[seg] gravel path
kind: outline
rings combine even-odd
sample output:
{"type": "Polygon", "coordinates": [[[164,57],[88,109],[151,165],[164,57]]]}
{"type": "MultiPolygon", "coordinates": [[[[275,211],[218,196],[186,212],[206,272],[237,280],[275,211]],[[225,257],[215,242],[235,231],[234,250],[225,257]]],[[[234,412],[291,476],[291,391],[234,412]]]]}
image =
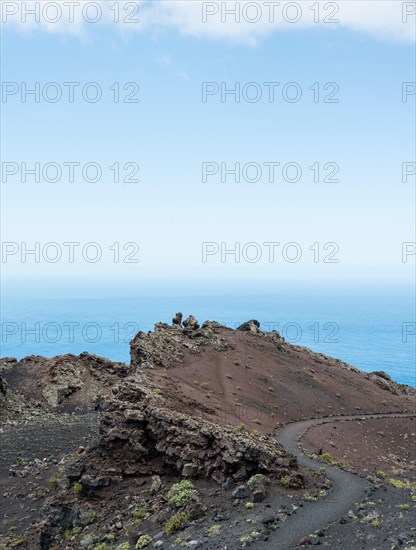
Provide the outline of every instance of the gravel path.
{"type": "MultiPolygon", "coordinates": [[[[271,533],[268,542],[257,542],[257,548],[273,548],[277,550],[288,550],[297,547],[301,538],[324,528],[331,522],[338,520],[350,510],[355,507],[355,503],[361,501],[371,486],[369,481],[355,474],[350,473],[338,467],[325,464],[326,471],[325,476],[331,480],[333,485],[327,496],[314,503],[305,503],[303,507],[285,521],[275,532],[271,533]]],[[[311,459],[304,454],[299,446],[299,440],[310,427],[338,420],[360,420],[368,418],[402,418],[415,416],[408,414],[378,414],[374,415],[357,415],[334,417],[329,417],[296,422],[287,425],[279,433],[276,438],[283,447],[297,457],[299,465],[307,467],[317,471],[323,466],[322,462],[311,459]]]]}

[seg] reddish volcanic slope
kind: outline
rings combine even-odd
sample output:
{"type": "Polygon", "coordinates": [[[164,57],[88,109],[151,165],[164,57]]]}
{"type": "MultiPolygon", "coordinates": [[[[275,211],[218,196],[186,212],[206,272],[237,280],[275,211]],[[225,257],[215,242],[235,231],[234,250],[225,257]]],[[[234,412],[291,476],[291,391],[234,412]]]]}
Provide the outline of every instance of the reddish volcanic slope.
{"type": "Polygon", "coordinates": [[[275,428],[276,424],[304,418],[357,413],[411,412],[415,410],[414,388],[393,383],[385,373],[367,374],[341,361],[312,352],[308,349],[288,344],[276,333],[262,333],[254,322],[249,322],[242,326],[247,330],[232,330],[209,322],[200,327],[156,325],[156,331],[148,334],[139,333],[132,342],[132,366],[145,368],[152,382],[166,392],[191,399],[211,409],[209,416],[222,423],[237,425],[243,423],[248,428],[267,433],[275,428]],[[203,336],[207,330],[214,331],[215,338],[210,334],[203,336]],[[159,343],[163,349],[163,354],[158,355],[159,343]]]}

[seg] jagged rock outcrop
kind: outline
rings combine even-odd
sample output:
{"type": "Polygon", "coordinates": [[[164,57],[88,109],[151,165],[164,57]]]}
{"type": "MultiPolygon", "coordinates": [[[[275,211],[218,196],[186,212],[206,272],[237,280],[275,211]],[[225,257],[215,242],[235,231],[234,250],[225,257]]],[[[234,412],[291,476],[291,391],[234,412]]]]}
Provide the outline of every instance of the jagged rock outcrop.
{"type": "Polygon", "coordinates": [[[368,375],[371,380],[381,388],[393,394],[398,395],[402,394],[416,396],[416,390],[409,386],[404,384],[400,384],[392,380],[388,374],[383,371],[373,371],[368,375]]]}
{"type": "Polygon", "coordinates": [[[238,327],[237,330],[240,331],[248,331],[254,334],[259,334],[261,333],[259,321],[255,320],[250,320],[246,322],[245,322],[238,327]]]}
{"type": "MultiPolygon", "coordinates": [[[[290,455],[283,451],[282,447],[271,437],[241,433],[229,426],[222,426],[206,420],[197,414],[191,415],[175,410],[175,403],[130,380],[114,389],[113,397],[103,405],[100,433],[99,467],[93,453],[89,455],[86,466],[78,480],[86,487],[91,486],[91,479],[98,477],[107,480],[110,475],[158,474],[172,473],[186,477],[210,478],[222,483],[229,479],[236,481],[245,480],[254,474],[263,472],[279,477],[290,473],[295,484],[302,485],[302,475],[293,472],[297,467],[296,460],[290,455]],[[111,466],[106,472],[106,464],[111,466]]],[[[189,411],[194,404],[189,402],[189,411]]]]}
{"type": "Polygon", "coordinates": [[[177,325],[181,326],[182,322],[183,315],[181,312],[177,312],[173,318],[172,319],[172,323],[173,325],[177,325]]]}
{"type": "MultiPolygon", "coordinates": [[[[66,411],[99,408],[101,412],[99,445],[78,457],[68,472],[69,481],[78,481],[87,489],[106,487],[114,480],[131,475],[162,475],[166,473],[188,478],[207,478],[222,482],[242,482],[258,472],[279,478],[289,474],[293,486],[302,485],[302,476],[298,473],[296,460],[284,451],[271,435],[278,422],[290,420],[289,413],[298,418],[336,413],[338,407],[342,414],[359,409],[368,412],[378,412],[384,401],[384,389],[390,392],[389,410],[396,411],[399,406],[410,406],[411,387],[396,384],[381,372],[367,374],[343,362],[298,346],[290,346],[277,331],[263,332],[257,320],[251,320],[232,330],[209,320],[200,325],[193,315],[184,320],[181,313],[176,313],[171,325],[159,322],[151,333],[139,332],[131,343],[131,366],[117,363],[86,353],[77,356],[69,354],[51,359],[33,356],[15,362],[7,360],[0,371],[8,386],[56,410],[66,411]],[[349,389],[345,396],[338,392],[340,385],[349,389]],[[325,410],[321,409],[321,396],[325,396],[325,410]]],[[[0,400],[7,399],[8,389],[0,378],[0,400]]]]}
{"type": "Polygon", "coordinates": [[[187,329],[188,332],[193,331],[199,329],[200,326],[196,318],[192,315],[191,314],[188,318],[183,321],[183,325],[185,329],[187,329]]]}
{"type": "MultiPolygon", "coordinates": [[[[78,356],[74,356],[70,354],[60,357],[55,358],[51,364],[48,373],[50,378],[42,391],[43,396],[50,406],[56,407],[62,404],[66,398],[77,392],[85,395],[83,398],[85,404],[95,404],[102,393],[103,388],[110,388],[114,383],[128,374],[129,368],[125,365],[121,363],[116,363],[101,357],[84,352],[78,356]]],[[[81,401],[80,395],[76,402],[81,401]]]]}
{"type": "Polygon", "coordinates": [[[54,409],[93,408],[98,401],[103,391],[109,391],[113,384],[127,375],[131,368],[121,363],[116,363],[104,358],[84,352],[77,356],[70,354],[49,358],[37,356],[27,356],[19,361],[8,359],[1,362],[2,375],[12,390],[20,392],[29,398],[39,401],[46,407],[54,409]]]}
{"type": "MultiPolygon", "coordinates": [[[[172,320],[172,325],[161,323],[155,324],[155,330],[146,334],[140,331],[131,343],[131,374],[112,388],[111,394],[104,396],[100,404],[101,418],[99,447],[79,459],[78,464],[68,474],[71,481],[77,480],[87,488],[105,486],[115,477],[128,475],[173,473],[183,477],[210,478],[219,482],[245,480],[254,474],[262,472],[281,477],[291,471],[294,484],[302,485],[302,477],[296,473],[296,460],[285,452],[272,436],[263,436],[255,430],[251,433],[223,423],[211,404],[206,404],[178,391],[174,386],[166,384],[162,388],[155,386],[153,373],[180,366],[185,359],[209,350],[216,355],[233,351],[232,331],[215,322],[206,321],[201,326],[192,314],[182,322],[182,314],[178,313],[172,320]],[[226,338],[225,329],[230,333],[226,338]]],[[[284,341],[277,333],[268,333],[265,337],[267,341],[284,341]]]]}
{"type": "Polygon", "coordinates": [[[17,359],[13,357],[2,357],[4,358],[0,358],[0,372],[3,372],[11,368],[17,363],[17,359]]]}
{"type": "Polygon", "coordinates": [[[0,375],[0,399],[5,399],[6,397],[6,383],[2,378],[0,375]]]}
{"type": "MultiPolygon", "coordinates": [[[[131,373],[123,382],[114,386],[111,394],[105,396],[102,401],[99,452],[88,455],[89,462],[80,479],[86,486],[97,483],[97,474],[105,484],[112,475],[122,475],[175,473],[185,477],[208,477],[223,482],[228,479],[239,481],[261,472],[279,476],[297,467],[291,456],[287,455],[271,436],[262,435],[256,430],[238,430],[235,418],[232,424],[223,423],[213,405],[219,405],[223,391],[215,399],[209,400],[209,383],[200,381],[199,374],[194,381],[198,389],[193,394],[188,385],[185,393],[169,381],[167,370],[181,368],[190,369],[210,361],[213,366],[218,359],[243,374],[243,383],[246,384],[246,367],[231,354],[261,354],[259,361],[287,361],[290,369],[301,357],[308,365],[325,364],[325,370],[330,364],[362,377],[364,373],[344,363],[300,347],[289,346],[277,331],[262,332],[258,320],[249,320],[233,331],[215,322],[206,321],[201,326],[193,315],[182,321],[182,314],[178,312],[172,320],[172,325],[157,323],[154,331],[147,333],[139,332],[131,343],[131,373]],[[161,387],[154,385],[157,379],[161,387]]],[[[275,392],[272,375],[259,378],[252,379],[263,381],[268,395],[275,392]]],[[[217,372],[216,376],[232,380],[233,375],[217,372]]],[[[262,404],[257,400],[251,410],[261,411],[262,404]]],[[[262,423],[252,415],[251,421],[262,423]]],[[[257,380],[257,392],[262,391],[257,380]]],[[[203,376],[210,374],[204,369],[203,376]]],[[[275,414],[271,414],[271,425],[275,414]]]]}
{"type": "Polygon", "coordinates": [[[229,343],[223,338],[222,331],[224,327],[218,323],[207,321],[200,327],[197,320],[192,315],[183,321],[183,329],[179,322],[179,313],[172,326],[164,323],[156,323],[154,331],[149,333],[139,332],[131,342],[131,365],[146,368],[170,368],[182,362],[186,351],[197,354],[205,347],[210,347],[217,351],[223,351],[229,349],[229,343]]]}
{"type": "Polygon", "coordinates": [[[6,418],[7,394],[6,396],[7,388],[6,384],[5,382],[0,375],[0,422],[5,420],[6,418]]]}
{"type": "MultiPolygon", "coordinates": [[[[0,375],[0,424],[13,424],[18,422],[19,420],[24,421],[29,420],[31,417],[40,415],[40,404],[37,402],[18,392],[11,390],[4,378],[0,375]]],[[[2,363],[4,368],[4,359],[0,359],[2,363]]],[[[6,362],[10,359],[6,358],[6,362]]]]}

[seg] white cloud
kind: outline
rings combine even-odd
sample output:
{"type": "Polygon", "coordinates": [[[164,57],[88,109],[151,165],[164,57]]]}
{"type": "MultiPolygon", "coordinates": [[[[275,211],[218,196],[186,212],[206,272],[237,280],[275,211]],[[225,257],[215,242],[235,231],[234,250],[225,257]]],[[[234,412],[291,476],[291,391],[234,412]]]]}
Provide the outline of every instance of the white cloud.
{"type": "Polygon", "coordinates": [[[2,0],[2,23],[7,27],[14,27],[24,31],[40,30],[53,33],[67,33],[79,35],[93,32],[99,27],[106,26],[122,32],[139,32],[155,29],[172,28],[177,30],[183,35],[236,41],[248,44],[254,44],[263,37],[277,31],[288,31],[301,28],[327,28],[335,30],[345,28],[364,32],[382,39],[410,42],[415,40],[416,17],[416,1],[386,0],[342,0],[337,2],[300,0],[296,2],[286,1],[229,1],[175,0],[133,2],[125,0],[114,2],[107,0],[74,0],[60,1],[42,0],[14,1],[2,0]],[[37,22],[32,12],[37,10],[37,22]]]}

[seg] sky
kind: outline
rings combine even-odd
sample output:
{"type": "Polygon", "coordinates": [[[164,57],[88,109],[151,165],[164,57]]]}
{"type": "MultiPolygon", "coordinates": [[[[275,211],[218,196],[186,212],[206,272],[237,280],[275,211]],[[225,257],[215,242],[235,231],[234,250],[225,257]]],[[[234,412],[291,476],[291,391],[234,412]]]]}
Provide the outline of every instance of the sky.
{"type": "Polygon", "coordinates": [[[415,268],[415,2],[385,1],[305,2],[203,2],[197,1],[2,2],[2,183],[2,269],[4,280],[77,278],[98,281],[108,278],[115,282],[161,279],[227,281],[232,285],[247,280],[263,283],[288,280],[406,285],[413,280],[415,268]]]}

